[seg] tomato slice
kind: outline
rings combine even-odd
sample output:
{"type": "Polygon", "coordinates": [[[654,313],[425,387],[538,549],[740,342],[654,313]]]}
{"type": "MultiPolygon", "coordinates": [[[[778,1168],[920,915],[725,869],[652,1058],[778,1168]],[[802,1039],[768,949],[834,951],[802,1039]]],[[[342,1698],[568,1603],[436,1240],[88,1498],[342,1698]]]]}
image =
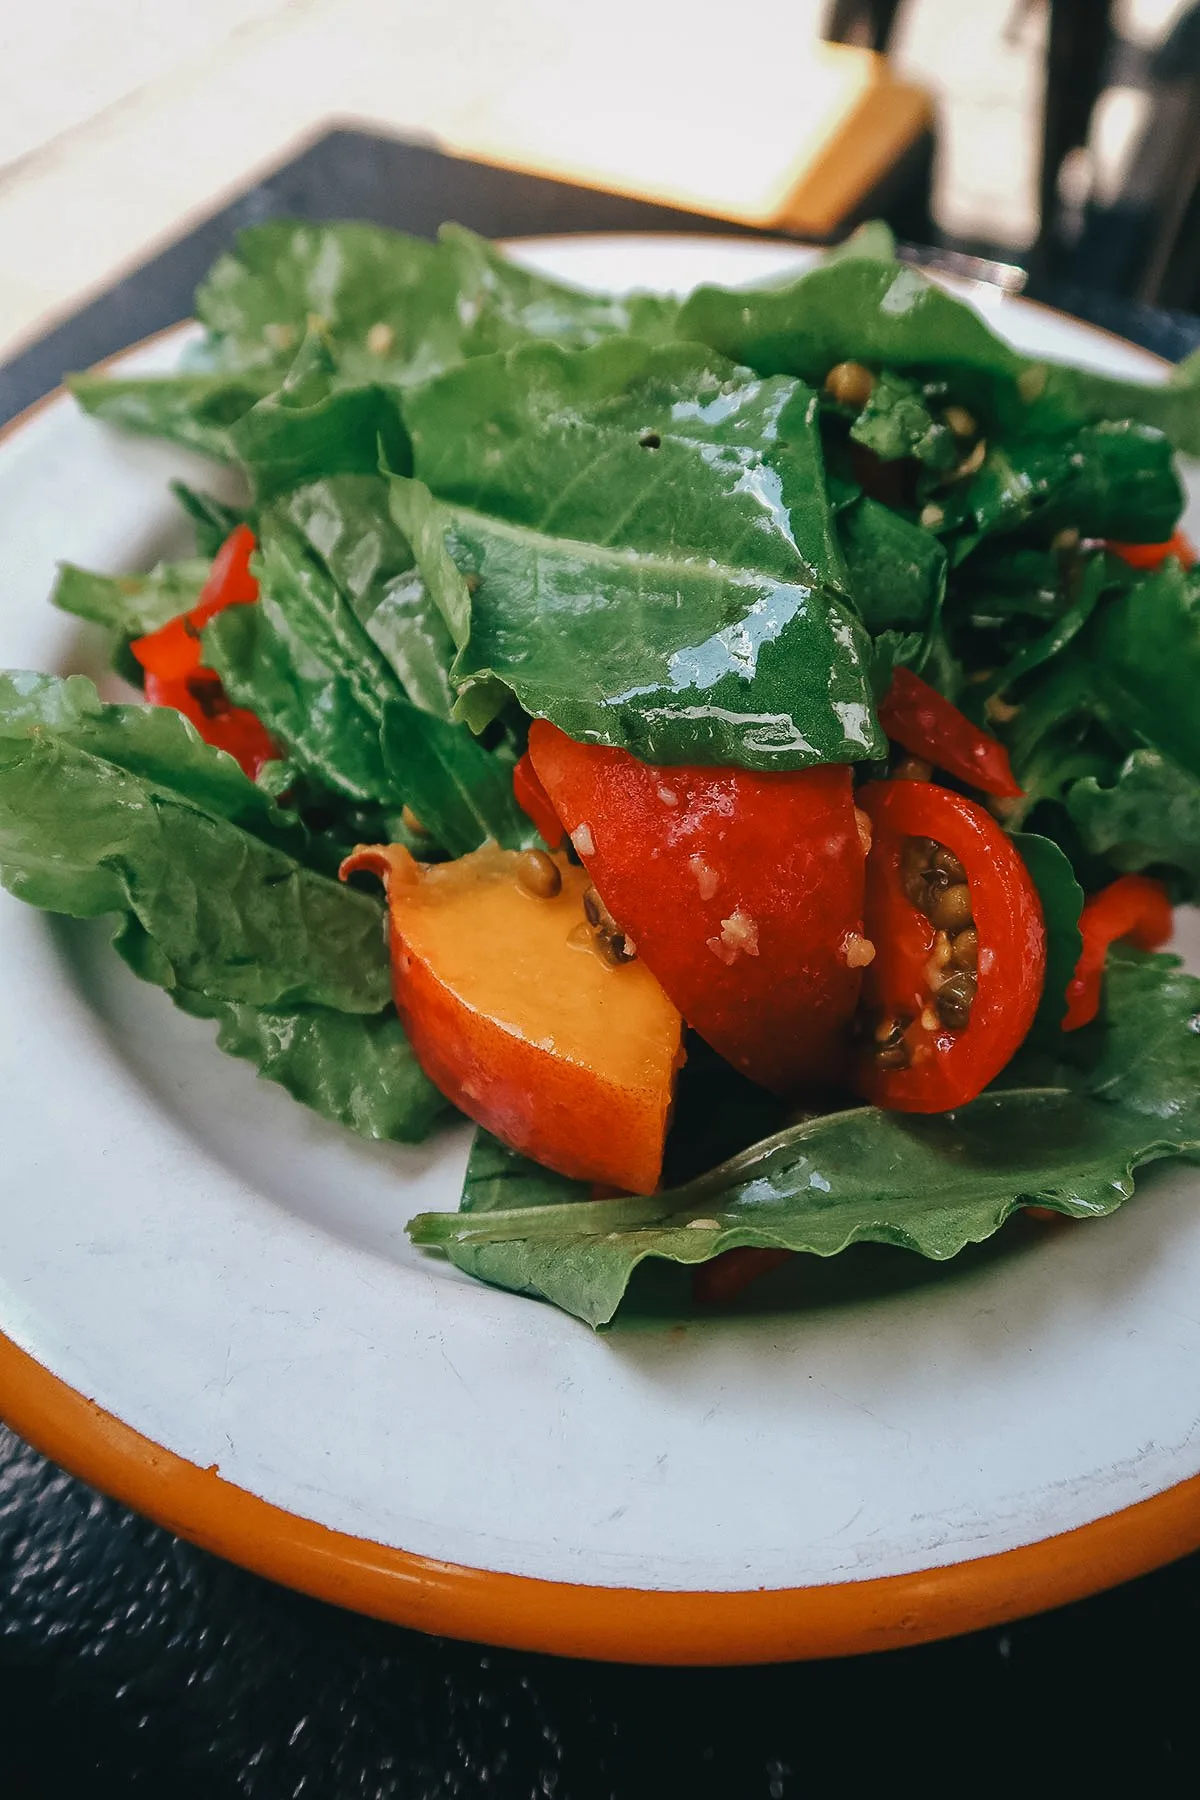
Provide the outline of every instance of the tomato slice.
{"type": "Polygon", "coordinates": [[[577,743],[546,721],[533,722],[528,747],[534,769],[612,919],[688,1022],[713,1048],[754,1081],[778,1092],[839,1078],[848,1057],[849,1031],[870,949],[862,934],[865,851],[848,765],[825,765],[805,771],[761,773],[730,767],[653,767],[618,749],[577,743]]]}
{"type": "Polygon", "coordinates": [[[1067,989],[1067,1011],[1063,1023],[1063,1031],[1077,1030],[1095,1018],[1099,1010],[1103,971],[1110,944],[1128,938],[1145,950],[1157,949],[1170,938],[1174,924],[1169,896],[1161,883],[1145,876],[1130,874],[1116,880],[1087,902],[1080,918],[1082,949],[1073,978],[1067,989]]]}
{"type": "Polygon", "coordinates": [[[514,796],[518,805],[532,822],[549,848],[554,851],[560,848],[566,835],[562,823],[533,767],[529,754],[525,752],[514,766],[512,779],[514,796]]]}
{"type": "Polygon", "coordinates": [[[1135,569],[1150,571],[1157,570],[1168,557],[1176,557],[1185,569],[1191,567],[1197,562],[1197,552],[1182,530],[1177,530],[1170,539],[1164,542],[1148,544],[1134,544],[1112,541],[1107,541],[1107,548],[1135,569]]]}
{"type": "Polygon", "coordinates": [[[867,871],[865,932],[877,954],[865,973],[861,1025],[864,1038],[856,1061],[855,1087],[868,1101],[887,1109],[924,1113],[944,1111],[972,1100],[1006,1065],[1032,1026],[1045,975],[1045,934],[1040,902],[1033,882],[1012,840],[984,809],[965,797],[930,783],[902,780],[871,783],[858,793],[858,803],[871,820],[873,836],[867,871]]]}
{"type": "Polygon", "coordinates": [[[903,665],[896,669],[886,698],[879,707],[879,721],[888,737],[913,755],[991,795],[1004,798],[1018,798],[1023,792],[1013,775],[1007,752],[998,740],[976,727],[946,698],[903,665]]]}
{"type": "Polygon", "coordinates": [[[129,648],[145,671],[144,692],[149,703],[173,707],[189,719],[206,742],[233,755],[250,779],[255,779],[263,764],[280,757],[280,750],[253,711],[233,705],[226,696],[218,676],[202,664],[200,633],[209,620],[229,605],[255,603],[258,598],[258,584],[250,569],[250,559],[257,545],[252,531],[243,523],[222,544],[195,605],[159,629],[134,641],[129,648]]]}

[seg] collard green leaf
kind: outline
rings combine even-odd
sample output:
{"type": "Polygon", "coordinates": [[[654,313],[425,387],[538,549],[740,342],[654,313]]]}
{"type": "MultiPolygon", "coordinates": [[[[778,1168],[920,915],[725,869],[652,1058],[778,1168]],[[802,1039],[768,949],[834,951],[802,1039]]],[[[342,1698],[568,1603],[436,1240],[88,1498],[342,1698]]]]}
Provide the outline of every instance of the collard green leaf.
{"type": "Polygon", "coordinates": [[[550,536],[690,557],[709,556],[728,566],[844,591],[845,579],[825,486],[816,397],[800,384],[780,376],[766,381],[695,345],[651,346],[621,337],[575,353],[551,344],[530,344],[502,356],[476,359],[405,395],[405,416],[413,441],[414,472],[440,499],[550,536]]]}
{"type": "Polygon", "coordinates": [[[945,372],[977,371],[1015,383],[1025,366],[1021,358],[991,332],[978,314],[937,287],[919,271],[906,264],[856,256],[825,263],[800,276],[769,286],[732,290],[702,285],[682,304],[677,327],[679,337],[710,344],[721,353],[764,374],[790,373],[820,387],[831,367],[846,359],[898,370],[936,366],[945,372]]]}
{"type": "Polygon", "coordinates": [[[865,494],[837,514],[837,523],[848,574],[850,592],[860,616],[872,634],[887,630],[927,633],[936,626],[945,590],[947,561],[944,547],[934,535],[865,494]]]}
{"type": "Polygon", "coordinates": [[[1104,1217],[1131,1195],[1134,1169],[1163,1156],[1195,1154],[1200,1145],[1200,982],[1180,971],[1173,958],[1117,959],[1107,980],[1106,1021],[1068,1039],[1073,1060],[1050,1067],[1054,1085],[995,1089],[954,1113],[919,1118],[864,1108],[813,1119],[776,1135],[686,1186],[652,1198],[554,1204],[544,1187],[524,1203],[520,1168],[505,1179],[494,1169],[481,1184],[482,1197],[508,1201],[498,1209],[421,1215],[408,1227],[415,1242],[443,1250],[459,1268],[497,1285],[546,1298],[596,1327],[611,1321],[635,1268],[649,1256],[692,1265],[736,1247],[780,1248],[828,1257],[864,1240],[894,1244],[940,1262],[989,1237],[1021,1206],[1036,1202],[1077,1218],[1104,1217]]]}
{"type": "Polygon", "coordinates": [[[652,293],[635,293],[619,296],[591,292],[535,274],[503,255],[492,242],[458,225],[444,225],[439,234],[439,252],[448,267],[456,321],[462,329],[461,356],[472,357],[507,349],[529,339],[546,339],[570,348],[584,348],[611,336],[630,335],[655,344],[671,340],[679,308],[676,299],[652,293]]]}
{"type": "Polygon", "coordinates": [[[211,560],[231,533],[239,524],[252,522],[249,508],[227,503],[210,494],[193,489],[183,481],[173,480],[170,484],[171,490],[191,522],[195,533],[197,556],[211,560]]]}
{"type": "Polygon", "coordinates": [[[414,705],[445,719],[450,716],[454,698],[448,675],[456,649],[445,622],[417,570],[411,547],[390,514],[387,482],[375,473],[368,476],[344,475],[321,480],[293,491],[277,509],[297,530],[322,562],[414,705]]]}
{"type": "Polygon", "coordinates": [[[1058,1031],[1065,1016],[1067,988],[1073,977],[1083,947],[1079,923],[1085,897],[1067,856],[1054,841],[1033,833],[1017,833],[1013,840],[1038,890],[1046,932],[1046,965],[1042,996],[1033,1030],[1042,1038],[1058,1031]]]}
{"type": "Polygon", "coordinates": [[[171,997],[182,1010],[218,1022],[218,1048],[255,1066],[261,1076],[277,1084],[316,1113],[367,1138],[408,1143],[422,1142],[436,1123],[453,1109],[420,1069],[397,1015],[391,1008],[370,1016],[352,1015],[324,1007],[260,1007],[218,999],[188,990],[175,990],[171,997]]]}
{"type": "Polygon", "coordinates": [[[1157,572],[1133,584],[1098,616],[1091,644],[1095,690],[1109,718],[1128,738],[1129,734],[1164,753],[1194,775],[1200,776],[1200,715],[1196,703],[1200,673],[1200,577],[1184,570],[1171,558],[1157,572]]]}
{"type": "Polygon", "coordinates": [[[243,373],[188,372],[170,376],[112,377],[95,371],[68,376],[66,384],[85,412],[129,432],[168,439],[222,462],[236,460],[229,428],[283,377],[284,367],[273,369],[261,368],[243,373]]]}
{"type": "Polygon", "coordinates": [[[1079,530],[1083,536],[1141,542],[1161,542],[1170,536],[1182,508],[1183,496],[1166,437],[1152,428],[1120,420],[1082,427],[1070,436],[1046,437],[1029,433],[992,444],[978,474],[943,491],[937,502],[944,516],[938,531],[957,535],[952,557],[960,562],[983,537],[1007,533],[1034,523],[1046,534],[1065,527],[1079,530]]]}
{"type": "Polygon", "coordinates": [[[1108,781],[1090,775],[1074,781],[1065,792],[1066,808],[1088,851],[1107,860],[1119,872],[1134,872],[1150,869],[1180,872],[1189,897],[1200,890],[1200,778],[1158,751],[1143,749],[1132,752],[1108,781]]]}
{"type": "Polygon", "coordinates": [[[125,640],[151,632],[194,605],[211,569],[209,559],[197,558],[180,562],[160,564],[146,574],[117,577],[95,574],[68,563],[61,564],[50,601],[61,610],[104,627],[125,640]]]}
{"type": "Polygon", "coordinates": [[[732,763],[757,768],[794,768],[881,755],[884,745],[872,708],[869,646],[860,625],[843,604],[798,581],[784,582],[704,557],[656,553],[544,534],[436,501],[422,483],[392,480],[393,515],[412,543],[422,574],[460,647],[452,674],[461,696],[456,711],[477,730],[495,716],[511,691],[529,713],[549,718],[575,739],[618,745],[647,761],[732,763]]]}
{"type": "Polygon", "coordinates": [[[236,703],[254,710],[297,765],[343,799],[399,806],[403,798],[395,789],[378,740],[387,702],[404,697],[400,683],[330,576],[289,526],[269,513],[260,521],[259,604],[228,608],[211,621],[203,633],[204,656],[236,703]]]}
{"type": "Polygon", "coordinates": [[[851,425],[850,437],[884,462],[912,458],[935,472],[949,472],[961,458],[958,442],[949,427],[930,410],[920,383],[885,369],[876,381],[868,401],[851,425]]]}
{"type": "Polygon", "coordinates": [[[533,828],[517,805],[512,790],[512,763],[485,749],[465,726],[424,713],[404,700],[393,700],[386,706],[382,732],[382,752],[396,786],[425,829],[451,857],[464,855],[491,839],[510,849],[536,841],[533,828]]]}
{"type": "Polygon", "coordinates": [[[0,877],[12,892],[36,905],[79,916],[131,911],[152,943],[171,984],[255,1004],[317,1004],[352,1012],[375,1012],[388,1003],[389,981],[379,902],[314,872],[282,845],[303,840],[302,828],[287,821],[227,755],[203,744],[189,723],[171,709],[103,705],[85,679],[11,675],[0,678],[0,877]]]}

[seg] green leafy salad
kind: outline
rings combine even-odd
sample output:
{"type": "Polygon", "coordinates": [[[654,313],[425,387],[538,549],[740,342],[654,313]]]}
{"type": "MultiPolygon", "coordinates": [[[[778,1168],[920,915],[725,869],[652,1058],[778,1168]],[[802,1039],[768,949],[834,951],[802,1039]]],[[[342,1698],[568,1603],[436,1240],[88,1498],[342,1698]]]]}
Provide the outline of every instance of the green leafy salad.
{"type": "Polygon", "coordinates": [[[1200,360],[1147,386],[1021,356],[870,226],[796,278],[746,289],[612,298],[552,283],[457,226],[428,243],[365,225],[278,222],[247,231],[198,290],[202,338],[169,376],[90,373],[69,383],[85,410],[116,427],[173,440],[241,471],[241,504],[176,485],[196,538],[193,557],[119,578],[62,566],[53,602],[108,632],[113,668],[137,697],[112,704],[84,676],[0,675],[0,879],[20,899],[65,915],[115,919],[114,949],[137,975],[216,1028],[217,1044],[329,1120],[370,1138],[415,1143],[463,1112],[477,1127],[459,1210],[413,1218],[410,1236],[472,1275],[606,1325],[644,1259],[691,1266],[696,1297],[721,1301],[786,1257],[881,1241],[939,1261],[991,1236],[1020,1208],[1098,1218],[1129,1199],[1138,1166],[1200,1153],[1200,984],[1159,948],[1200,886],[1200,569],[1178,528],[1184,500],[1175,454],[1200,455],[1200,360]]]}

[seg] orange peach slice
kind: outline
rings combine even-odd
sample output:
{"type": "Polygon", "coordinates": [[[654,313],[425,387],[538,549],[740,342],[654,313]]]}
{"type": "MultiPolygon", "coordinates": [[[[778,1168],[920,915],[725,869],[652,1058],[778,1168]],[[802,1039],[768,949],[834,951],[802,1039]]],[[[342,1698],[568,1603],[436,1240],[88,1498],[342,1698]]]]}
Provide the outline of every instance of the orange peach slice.
{"type": "Polygon", "coordinates": [[[538,897],[519,880],[520,854],[490,845],[447,864],[421,865],[402,846],[358,847],[342,866],[341,875],[368,869],[385,881],[388,899],[395,1004],[423,1070],[456,1106],[515,1150],[564,1175],[636,1193],[651,1193],[658,1183],[676,1073],[683,1060],[680,1015],[644,964],[636,960],[614,966],[597,952],[582,906],[590,878],[562,855],[552,858],[561,885],[551,897],[538,897]]]}

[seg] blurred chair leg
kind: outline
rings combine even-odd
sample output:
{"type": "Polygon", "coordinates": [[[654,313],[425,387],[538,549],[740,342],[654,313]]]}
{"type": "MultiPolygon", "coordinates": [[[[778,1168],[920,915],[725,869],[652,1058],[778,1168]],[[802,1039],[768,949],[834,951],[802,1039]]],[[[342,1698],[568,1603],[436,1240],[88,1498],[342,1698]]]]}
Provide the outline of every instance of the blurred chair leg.
{"type": "Polygon", "coordinates": [[[856,42],[859,25],[865,26],[866,47],[886,55],[898,11],[904,0],[834,0],[829,10],[823,35],[828,42],[856,42]]]}
{"type": "Polygon", "coordinates": [[[1112,0],[1051,0],[1045,79],[1039,202],[1040,206],[1039,236],[1030,257],[1031,269],[1044,275],[1054,259],[1058,176],[1067,152],[1086,145],[1092,113],[1101,90],[1112,37],[1112,0]]]}

